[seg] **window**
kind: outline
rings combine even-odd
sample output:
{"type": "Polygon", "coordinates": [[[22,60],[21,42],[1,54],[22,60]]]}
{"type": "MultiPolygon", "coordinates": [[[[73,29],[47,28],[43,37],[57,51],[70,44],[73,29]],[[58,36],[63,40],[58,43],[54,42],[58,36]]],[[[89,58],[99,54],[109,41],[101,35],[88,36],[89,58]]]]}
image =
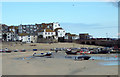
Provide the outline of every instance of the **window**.
{"type": "Polygon", "coordinates": [[[52,32],[51,34],[53,34],[52,32]]]}
{"type": "Polygon", "coordinates": [[[36,28],[36,26],[33,27],[36,28]]]}
{"type": "Polygon", "coordinates": [[[50,34],[50,32],[47,33],[50,34]]]}
{"type": "Polygon", "coordinates": [[[9,35],[8,38],[10,38],[9,35]]]}
{"type": "Polygon", "coordinates": [[[47,34],[46,32],[45,34],[47,34]]]}

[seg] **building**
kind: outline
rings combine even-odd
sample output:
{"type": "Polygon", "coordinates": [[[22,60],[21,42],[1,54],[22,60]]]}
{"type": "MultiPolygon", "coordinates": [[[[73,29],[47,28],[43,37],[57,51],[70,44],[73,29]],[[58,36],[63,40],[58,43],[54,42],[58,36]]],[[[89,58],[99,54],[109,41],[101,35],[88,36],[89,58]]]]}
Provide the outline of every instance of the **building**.
{"type": "Polygon", "coordinates": [[[6,33],[7,37],[7,41],[15,41],[14,35],[15,37],[15,35],[13,31],[9,31],[6,33]]]}
{"type": "Polygon", "coordinates": [[[4,24],[3,24],[2,28],[3,26],[2,32],[3,32],[2,34],[4,41],[15,41],[28,42],[37,42],[36,39],[37,37],[37,40],[42,38],[45,39],[49,40],[50,39],[58,40],[60,41],[64,41],[65,34],[65,30],[62,28],[61,28],[59,23],[58,22],[55,22],[51,23],[46,23],[31,25],[24,25],[20,24],[19,26],[8,26],[4,24]],[[34,40],[35,38],[35,41],[34,40]]]}
{"type": "Polygon", "coordinates": [[[30,35],[26,33],[19,33],[18,35],[18,39],[20,42],[33,43],[37,42],[37,35],[30,35]]]}
{"type": "Polygon", "coordinates": [[[50,38],[55,39],[55,37],[56,39],[55,34],[56,36],[55,31],[52,30],[47,28],[48,29],[44,29],[38,32],[38,37],[41,38],[47,38],[45,39],[50,38]]]}
{"type": "Polygon", "coordinates": [[[21,25],[23,24],[19,25],[19,33],[26,33],[30,35],[37,35],[37,26],[35,25],[21,25]]]}
{"type": "Polygon", "coordinates": [[[59,23],[57,21],[56,23],[54,22],[52,23],[48,23],[36,24],[38,28],[38,35],[39,37],[37,38],[50,38],[58,40],[61,40],[61,37],[63,39],[65,35],[65,30],[61,28],[59,23]]]}
{"type": "Polygon", "coordinates": [[[75,34],[70,35],[72,36],[72,40],[76,40],[79,39],[79,36],[75,34]]]}
{"type": "Polygon", "coordinates": [[[82,40],[89,40],[90,39],[90,35],[87,33],[83,34],[79,34],[79,38],[82,40]]]}
{"type": "Polygon", "coordinates": [[[55,23],[54,21],[52,24],[53,30],[58,29],[56,28],[61,28],[59,23],[57,22],[55,23]]]}
{"type": "Polygon", "coordinates": [[[65,38],[64,38],[66,42],[71,42],[76,40],[79,39],[79,36],[75,34],[66,33],[65,36],[65,38]]]}
{"type": "Polygon", "coordinates": [[[0,24],[2,27],[1,29],[2,33],[2,41],[7,41],[7,34],[6,34],[8,31],[8,26],[5,24],[0,24]]]}
{"type": "Polygon", "coordinates": [[[65,32],[66,31],[62,28],[57,28],[54,30],[56,33],[56,35],[58,39],[58,42],[64,42],[65,32]]]}
{"type": "Polygon", "coordinates": [[[7,41],[17,41],[18,39],[18,26],[8,26],[8,32],[6,33],[7,35],[7,41]]]}

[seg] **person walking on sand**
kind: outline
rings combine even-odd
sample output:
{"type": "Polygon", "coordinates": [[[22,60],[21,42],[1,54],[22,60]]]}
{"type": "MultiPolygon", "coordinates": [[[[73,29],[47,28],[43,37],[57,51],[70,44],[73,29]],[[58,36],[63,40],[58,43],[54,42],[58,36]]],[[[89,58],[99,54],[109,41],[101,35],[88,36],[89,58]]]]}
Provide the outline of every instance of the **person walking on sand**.
{"type": "Polygon", "coordinates": [[[58,51],[56,48],[55,52],[57,53],[58,51]]]}

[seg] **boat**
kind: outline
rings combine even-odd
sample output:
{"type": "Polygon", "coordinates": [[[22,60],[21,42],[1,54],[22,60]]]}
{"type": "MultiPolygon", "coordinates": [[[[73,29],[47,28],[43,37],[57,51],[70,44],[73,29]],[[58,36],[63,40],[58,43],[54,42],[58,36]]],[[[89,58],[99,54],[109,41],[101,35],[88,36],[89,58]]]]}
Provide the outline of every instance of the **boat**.
{"type": "Polygon", "coordinates": [[[5,52],[5,50],[1,49],[0,50],[1,53],[5,52]]]}
{"type": "Polygon", "coordinates": [[[37,51],[37,49],[33,49],[33,51],[37,51]]]}
{"type": "Polygon", "coordinates": [[[66,53],[68,55],[79,55],[86,54],[90,54],[90,52],[88,50],[84,49],[79,49],[75,50],[67,50],[66,53]]]}
{"type": "Polygon", "coordinates": [[[15,51],[14,49],[14,52],[18,52],[17,48],[15,51]]]}
{"type": "Polygon", "coordinates": [[[77,55],[77,54],[76,50],[75,52],[71,51],[66,51],[66,54],[69,55],[77,55]]]}
{"type": "Polygon", "coordinates": [[[44,53],[40,52],[42,53],[33,53],[33,56],[36,57],[42,57],[47,56],[51,56],[53,54],[50,52],[44,53]]]}
{"type": "Polygon", "coordinates": [[[19,51],[21,52],[26,52],[26,50],[24,49],[22,50],[19,51]]]}
{"type": "Polygon", "coordinates": [[[4,51],[7,53],[11,53],[13,51],[7,50],[9,51],[4,51]]]}
{"type": "Polygon", "coordinates": [[[80,55],[82,56],[77,56],[76,55],[75,60],[88,60],[92,57],[87,55],[86,55],[80,55]]]}

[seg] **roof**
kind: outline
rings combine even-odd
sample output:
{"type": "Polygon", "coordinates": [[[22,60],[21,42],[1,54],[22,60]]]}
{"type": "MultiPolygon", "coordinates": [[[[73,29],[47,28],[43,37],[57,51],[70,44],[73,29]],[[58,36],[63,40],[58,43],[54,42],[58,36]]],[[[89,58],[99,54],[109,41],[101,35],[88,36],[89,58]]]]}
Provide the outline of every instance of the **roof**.
{"type": "Polygon", "coordinates": [[[27,36],[29,34],[25,33],[20,33],[17,35],[22,36],[27,36]]]}
{"type": "Polygon", "coordinates": [[[73,36],[77,36],[79,35],[67,33],[64,35],[73,36]]]}
{"type": "Polygon", "coordinates": [[[43,29],[38,32],[44,32],[44,29],[43,29]]]}
{"type": "Polygon", "coordinates": [[[9,29],[14,29],[12,28],[18,29],[18,26],[8,26],[9,29]]]}
{"type": "Polygon", "coordinates": [[[4,26],[8,26],[5,24],[0,24],[0,25],[4,26]]]}
{"type": "Polygon", "coordinates": [[[81,35],[90,35],[88,33],[84,33],[82,34],[78,34],[81,35]]]}
{"type": "Polygon", "coordinates": [[[10,30],[12,31],[7,31],[7,33],[13,33],[15,31],[10,30]]]}
{"type": "Polygon", "coordinates": [[[46,32],[56,32],[50,29],[46,29],[46,32]]]}
{"type": "Polygon", "coordinates": [[[73,36],[77,36],[79,35],[73,34],[70,35],[73,36]]]}
{"type": "Polygon", "coordinates": [[[63,30],[62,28],[57,28],[53,31],[56,31],[60,29],[63,30]]]}

